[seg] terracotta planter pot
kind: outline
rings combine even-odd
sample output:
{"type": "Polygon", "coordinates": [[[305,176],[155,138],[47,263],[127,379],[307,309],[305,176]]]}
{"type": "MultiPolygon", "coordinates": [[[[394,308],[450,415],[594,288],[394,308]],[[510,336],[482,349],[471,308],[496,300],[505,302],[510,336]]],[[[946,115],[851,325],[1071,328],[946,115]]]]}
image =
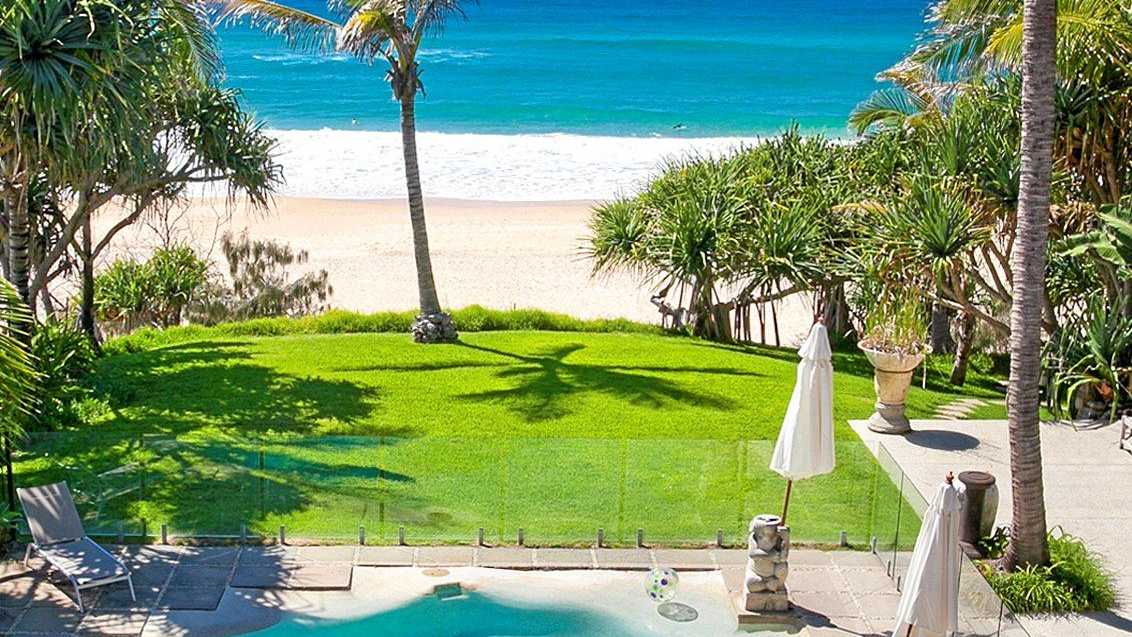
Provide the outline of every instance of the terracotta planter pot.
{"type": "Polygon", "coordinates": [[[910,423],[905,414],[905,402],[912,380],[914,370],[923,360],[927,353],[923,352],[913,354],[888,352],[871,349],[867,342],[860,342],[859,347],[874,367],[874,387],[877,397],[876,410],[869,420],[869,429],[880,433],[902,434],[911,430],[910,423]]]}

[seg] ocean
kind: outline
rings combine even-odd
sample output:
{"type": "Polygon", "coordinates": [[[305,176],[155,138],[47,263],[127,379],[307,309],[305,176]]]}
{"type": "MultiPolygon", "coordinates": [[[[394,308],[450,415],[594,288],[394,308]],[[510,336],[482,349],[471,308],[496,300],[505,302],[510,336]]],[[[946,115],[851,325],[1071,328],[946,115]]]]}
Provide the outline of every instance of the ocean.
{"type": "MultiPolygon", "coordinates": [[[[849,138],[846,119],[853,106],[878,87],[874,76],[909,52],[924,25],[926,0],[487,0],[468,7],[468,20],[454,20],[443,32],[427,39],[420,55],[425,93],[416,106],[425,194],[443,197],[511,200],[602,199],[636,188],[665,158],[690,152],[721,152],[762,136],[774,135],[794,121],[806,132],[849,138]]],[[[279,138],[287,183],[284,194],[329,197],[378,198],[402,196],[397,104],[392,100],[381,63],[369,66],[339,53],[294,52],[279,38],[239,25],[221,28],[220,38],[229,86],[242,90],[245,102],[279,138]]],[[[289,5],[324,14],[324,1],[290,0],[289,5]]]]}

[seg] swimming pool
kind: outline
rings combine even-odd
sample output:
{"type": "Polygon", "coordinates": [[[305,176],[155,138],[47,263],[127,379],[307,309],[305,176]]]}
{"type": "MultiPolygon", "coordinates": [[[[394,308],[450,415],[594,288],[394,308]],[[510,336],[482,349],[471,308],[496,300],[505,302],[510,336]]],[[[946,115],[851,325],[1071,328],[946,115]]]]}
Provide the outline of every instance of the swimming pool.
{"type": "Polygon", "coordinates": [[[766,626],[741,630],[719,572],[682,573],[677,601],[694,608],[698,615],[692,622],[682,623],[663,618],[642,590],[643,573],[607,571],[522,572],[476,568],[459,568],[432,572],[415,569],[355,569],[353,590],[310,603],[303,613],[288,613],[275,625],[255,633],[256,637],[308,637],[316,635],[343,637],[513,637],[532,636],[555,637],[719,637],[727,635],[805,635],[804,629],[766,626]],[[436,595],[437,587],[455,596],[436,595]]]}

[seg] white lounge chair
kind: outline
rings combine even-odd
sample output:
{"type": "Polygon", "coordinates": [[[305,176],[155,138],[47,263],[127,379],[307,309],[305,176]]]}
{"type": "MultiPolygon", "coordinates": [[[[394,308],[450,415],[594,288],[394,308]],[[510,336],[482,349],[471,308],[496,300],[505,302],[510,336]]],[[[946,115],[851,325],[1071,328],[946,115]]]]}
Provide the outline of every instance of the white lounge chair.
{"type": "Polygon", "coordinates": [[[33,540],[27,548],[23,565],[27,565],[33,550],[39,553],[52,566],[60,571],[69,581],[75,590],[76,599],[80,612],[84,612],[81,590],[123,581],[128,583],[132,599],[136,600],[130,572],[125,565],[86,535],[69,489],[65,482],[50,485],[18,489],[18,493],[33,540]]]}

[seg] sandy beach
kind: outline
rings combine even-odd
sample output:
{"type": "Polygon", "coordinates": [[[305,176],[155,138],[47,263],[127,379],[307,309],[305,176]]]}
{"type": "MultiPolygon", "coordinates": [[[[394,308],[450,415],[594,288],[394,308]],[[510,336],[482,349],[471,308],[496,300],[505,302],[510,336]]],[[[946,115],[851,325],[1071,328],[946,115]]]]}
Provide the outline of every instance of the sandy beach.
{"type": "MultiPolygon", "coordinates": [[[[591,263],[583,252],[591,201],[511,202],[429,199],[426,210],[434,270],[442,304],[452,308],[476,304],[494,308],[535,307],[585,318],[622,317],[645,322],[659,322],[659,315],[649,299],[652,288],[637,277],[626,274],[591,276],[591,263]]],[[[243,204],[227,205],[220,199],[195,199],[186,209],[170,214],[175,239],[188,242],[224,269],[218,238],[225,230],[283,242],[308,251],[310,259],[300,270],[328,270],[334,291],[331,306],[363,312],[410,309],[418,305],[407,206],[403,200],[349,200],[277,197],[268,211],[254,210],[243,204]]],[[[119,234],[105,260],[117,253],[142,258],[170,233],[155,231],[153,222],[137,224],[119,234]]],[[[800,299],[780,306],[780,326],[784,344],[797,342],[809,324],[809,311],[800,299]]],[[[111,224],[113,215],[103,215],[102,224],[111,224]]]]}

